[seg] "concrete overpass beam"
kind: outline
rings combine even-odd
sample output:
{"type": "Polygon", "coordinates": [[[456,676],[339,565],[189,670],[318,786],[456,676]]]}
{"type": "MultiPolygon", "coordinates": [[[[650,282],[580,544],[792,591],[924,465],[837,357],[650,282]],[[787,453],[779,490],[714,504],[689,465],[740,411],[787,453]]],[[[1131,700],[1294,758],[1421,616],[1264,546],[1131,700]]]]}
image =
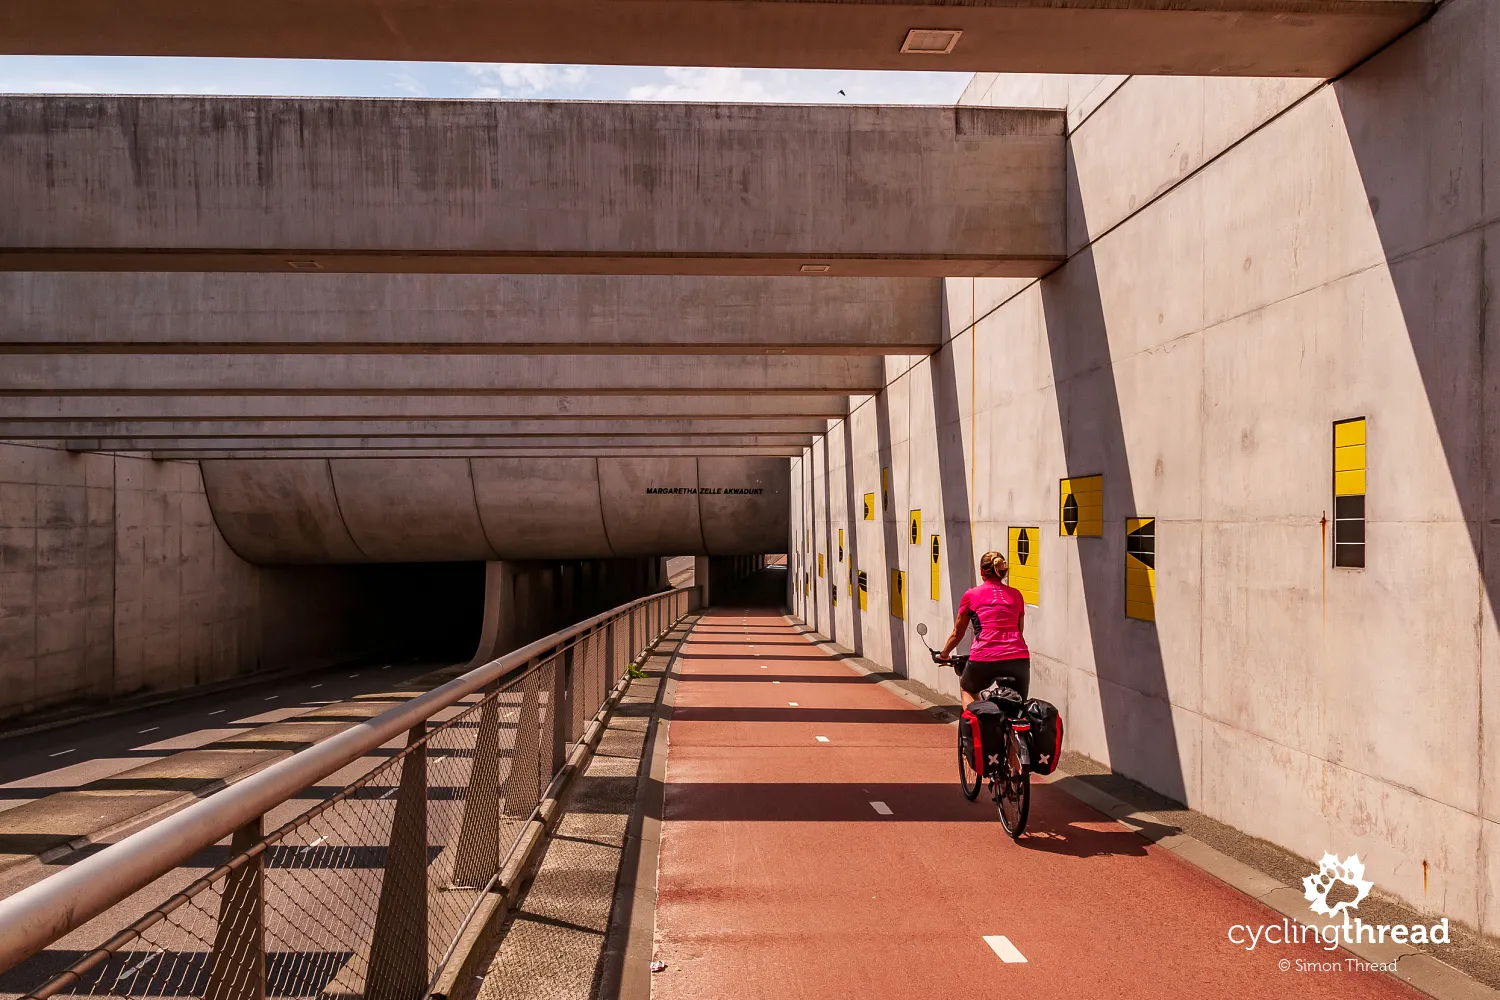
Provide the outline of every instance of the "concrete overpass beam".
{"type": "Polygon", "coordinates": [[[846,394],[670,395],[520,396],[472,395],[410,396],[336,395],[331,390],[321,395],[113,395],[61,396],[0,394],[0,421],[16,422],[155,422],[214,421],[242,423],[264,422],[455,421],[473,420],[564,421],[671,419],[697,420],[809,418],[838,419],[850,412],[846,394]]]}
{"type": "Polygon", "coordinates": [[[651,356],[551,355],[454,357],[441,356],[248,355],[228,364],[216,356],[191,354],[113,355],[15,355],[0,366],[0,394],[24,393],[29,395],[86,394],[381,394],[503,393],[527,396],[645,394],[722,396],[747,393],[840,394],[875,392],[884,386],[883,360],[877,357],[777,356],[651,356]]]}
{"type": "Polygon", "coordinates": [[[62,350],[73,352],[237,352],[317,351],[361,353],[738,353],[770,349],[799,354],[868,354],[931,353],[940,343],[944,288],[938,278],[716,277],[581,275],[130,273],[26,272],[0,272],[0,352],[62,350]]]}
{"type": "MultiPolygon", "coordinates": [[[[534,439],[542,440],[577,437],[646,438],[673,436],[716,438],[763,434],[805,436],[826,433],[828,419],[797,417],[773,417],[738,419],[726,417],[717,419],[563,420],[388,420],[174,421],[170,420],[74,421],[0,421],[0,440],[45,440],[128,439],[157,442],[234,438],[260,440],[337,438],[399,443],[389,439],[474,438],[534,439]]],[[[355,440],[349,440],[344,446],[355,447],[355,440]]]]}
{"type": "Polygon", "coordinates": [[[1031,109],[770,105],[17,96],[0,106],[0,188],[25,195],[0,201],[0,267],[15,270],[494,272],[602,274],[800,275],[809,267],[831,276],[1038,276],[1065,259],[1065,113],[1031,109]]]}
{"type": "Polygon", "coordinates": [[[783,0],[566,0],[458,0],[397,4],[360,0],[330,5],[264,0],[253,8],[175,0],[142,0],[112,5],[82,0],[38,4],[10,1],[0,7],[0,52],[28,54],[159,55],[642,65],[904,69],[1046,73],[1334,76],[1423,18],[1432,5],[1424,0],[1114,0],[977,0],[971,3],[783,0]],[[960,31],[950,49],[944,37],[912,40],[913,29],[960,31]]]}

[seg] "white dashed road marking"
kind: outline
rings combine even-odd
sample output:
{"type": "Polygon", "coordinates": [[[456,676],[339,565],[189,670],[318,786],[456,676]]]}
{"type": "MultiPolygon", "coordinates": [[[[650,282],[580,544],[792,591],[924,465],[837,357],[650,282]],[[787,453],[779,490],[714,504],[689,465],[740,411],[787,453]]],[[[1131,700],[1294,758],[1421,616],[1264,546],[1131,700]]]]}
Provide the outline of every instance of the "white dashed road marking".
{"type": "Polygon", "coordinates": [[[207,713],[211,716],[221,714],[227,710],[220,709],[207,713]]]}
{"type": "Polygon", "coordinates": [[[885,803],[881,801],[871,801],[870,804],[876,813],[880,815],[887,816],[894,814],[889,806],[885,803]]]}
{"type": "Polygon", "coordinates": [[[814,738],[819,742],[823,742],[825,743],[830,742],[828,737],[819,735],[814,738]]]}
{"type": "Polygon", "coordinates": [[[265,701],[276,700],[280,697],[276,695],[272,695],[264,699],[265,701]]]}
{"type": "Polygon", "coordinates": [[[154,726],[139,731],[139,734],[144,734],[159,730],[161,728],[158,726],[154,726]]]}
{"type": "Polygon", "coordinates": [[[794,701],[790,701],[789,700],[788,705],[792,707],[798,707],[798,703],[794,701]]]}
{"type": "Polygon", "coordinates": [[[1005,935],[990,935],[983,938],[985,942],[1005,964],[1027,963],[1027,960],[1009,940],[1005,935]]]}
{"type": "Polygon", "coordinates": [[[55,753],[49,754],[49,757],[58,757],[70,753],[74,752],[74,748],[70,748],[55,753]]]}

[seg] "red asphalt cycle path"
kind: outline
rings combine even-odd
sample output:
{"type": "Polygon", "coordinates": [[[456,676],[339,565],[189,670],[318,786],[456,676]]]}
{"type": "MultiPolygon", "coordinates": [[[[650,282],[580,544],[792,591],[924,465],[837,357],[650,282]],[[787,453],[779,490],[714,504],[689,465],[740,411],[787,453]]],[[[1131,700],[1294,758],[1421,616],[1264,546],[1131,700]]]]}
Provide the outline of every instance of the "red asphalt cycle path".
{"type": "Polygon", "coordinates": [[[1034,782],[1028,834],[1017,845],[1004,834],[987,790],[969,804],[957,789],[955,731],[817,649],[779,614],[719,610],[702,618],[682,650],[669,745],[656,920],[656,954],[669,968],[652,977],[653,997],[788,1000],[861,997],[1192,998],[1415,998],[1423,995],[1379,972],[1296,971],[1296,962],[1349,961],[1349,953],[1308,946],[1262,944],[1250,953],[1226,940],[1233,924],[1281,924],[1282,917],[1056,789],[1034,782]],[[983,939],[1002,934],[1027,961],[1006,963],[983,939]]]}

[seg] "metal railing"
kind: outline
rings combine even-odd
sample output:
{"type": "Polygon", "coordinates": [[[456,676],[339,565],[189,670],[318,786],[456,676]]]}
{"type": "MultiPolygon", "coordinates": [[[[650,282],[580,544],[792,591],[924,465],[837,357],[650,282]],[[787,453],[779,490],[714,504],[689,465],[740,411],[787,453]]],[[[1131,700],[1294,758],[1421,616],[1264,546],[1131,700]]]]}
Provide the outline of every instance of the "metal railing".
{"type": "Polygon", "coordinates": [[[454,956],[457,943],[516,848],[592,715],[608,698],[625,670],[689,611],[687,589],[640,599],[532,643],[267,768],[0,902],[0,970],[9,970],[168,874],[212,868],[24,995],[37,1000],[62,994],[131,997],[175,996],[225,1000],[295,997],[421,1000],[429,995],[454,956]],[[219,849],[223,862],[192,860],[219,849]],[[317,787],[332,776],[336,787],[317,787]]]}

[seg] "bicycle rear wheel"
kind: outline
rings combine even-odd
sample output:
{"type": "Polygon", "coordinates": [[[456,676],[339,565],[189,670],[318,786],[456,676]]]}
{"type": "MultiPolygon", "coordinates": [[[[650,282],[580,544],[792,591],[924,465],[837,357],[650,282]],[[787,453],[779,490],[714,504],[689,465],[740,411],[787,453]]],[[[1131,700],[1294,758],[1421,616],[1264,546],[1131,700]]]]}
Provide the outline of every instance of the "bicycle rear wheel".
{"type": "Polygon", "coordinates": [[[972,766],[965,745],[962,729],[964,724],[961,720],[958,742],[959,771],[962,790],[966,799],[973,801],[977,798],[982,786],[982,777],[972,766]]]}

